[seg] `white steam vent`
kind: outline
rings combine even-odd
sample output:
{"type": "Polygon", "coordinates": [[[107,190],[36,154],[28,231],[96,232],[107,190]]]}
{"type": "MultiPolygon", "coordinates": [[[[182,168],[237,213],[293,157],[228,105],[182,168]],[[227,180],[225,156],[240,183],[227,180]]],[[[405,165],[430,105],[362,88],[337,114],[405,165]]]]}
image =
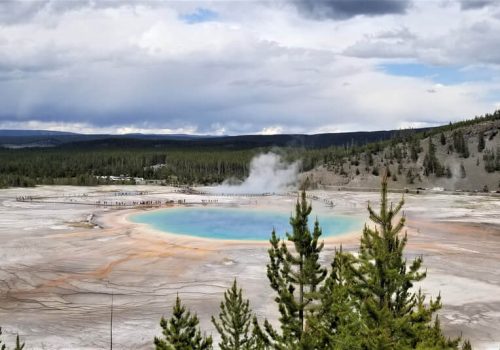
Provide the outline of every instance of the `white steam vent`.
{"type": "Polygon", "coordinates": [[[232,184],[235,180],[227,180],[221,185],[216,187],[214,191],[218,193],[233,194],[251,194],[274,193],[282,192],[294,188],[298,182],[299,162],[295,162],[291,164],[284,162],[280,156],[274,153],[266,153],[254,157],[250,164],[250,169],[248,178],[241,183],[236,185],[232,184]]]}

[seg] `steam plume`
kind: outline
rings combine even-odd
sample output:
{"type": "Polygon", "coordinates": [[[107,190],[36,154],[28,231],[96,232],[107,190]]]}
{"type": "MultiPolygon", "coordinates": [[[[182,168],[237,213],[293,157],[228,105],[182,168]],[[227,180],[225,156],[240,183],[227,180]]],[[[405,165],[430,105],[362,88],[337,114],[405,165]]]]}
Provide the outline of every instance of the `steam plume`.
{"type": "Polygon", "coordinates": [[[231,184],[235,181],[227,180],[215,189],[216,193],[239,194],[253,194],[281,192],[295,186],[298,180],[299,162],[288,164],[282,160],[280,156],[274,153],[268,153],[255,156],[250,163],[250,170],[248,178],[238,185],[231,184]]]}

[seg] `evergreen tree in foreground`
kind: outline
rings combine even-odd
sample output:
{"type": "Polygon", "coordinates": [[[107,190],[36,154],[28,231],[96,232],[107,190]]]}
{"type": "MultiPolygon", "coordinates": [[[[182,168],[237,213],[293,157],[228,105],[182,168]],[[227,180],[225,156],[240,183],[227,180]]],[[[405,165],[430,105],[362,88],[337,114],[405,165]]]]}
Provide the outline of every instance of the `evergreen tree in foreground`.
{"type": "Polygon", "coordinates": [[[212,315],[212,322],[216,328],[221,337],[219,345],[221,350],[252,350],[256,348],[256,339],[250,329],[252,324],[252,315],[248,300],[244,300],[242,294],[242,290],[238,288],[236,280],[234,280],[232,287],[225,292],[224,299],[220,306],[221,310],[217,321],[212,315]]]}
{"type": "MultiPolygon", "coordinates": [[[[6,346],[0,338],[0,350],[6,350],[6,346]]],[[[0,337],[2,333],[1,327],[0,330],[0,337]]]]}
{"type": "MultiPolygon", "coordinates": [[[[15,350],[23,350],[25,346],[25,343],[21,343],[19,336],[18,334],[16,337],[16,345],[14,349],[15,350]]],[[[8,350],[6,346],[0,338],[0,350],[8,350]]],[[[0,337],[2,334],[2,330],[0,326],[0,337]]]]}
{"type": "Polygon", "coordinates": [[[16,348],[15,346],[14,350],[23,350],[25,346],[25,345],[23,342],[21,345],[20,339],[18,334],[16,337],[16,348]]]}
{"type": "Polygon", "coordinates": [[[349,253],[344,252],[340,246],[340,251],[336,251],[331,267],[331,271],[324,284],[321,290],[321,298],[318,313],[312,316],[309,320],[309,342],[314,345],[311,349],[325,349],[348,350],[361,348],[361,340],[359,330],[361,326],[361,320],[356,308],[357,304],[352,293],[352,274],[350,268],[355,259],[353,255],[349,253]]]}
{"type": "Polygon", "coordinates": [[[181,303],[181,299],[177,296],[175,304],[173,308],[173,315],[168,321],[162,317],[160,324],[164,338],[163,339],[155,337],[154,342],[156,350],[208,350],[212,349],[212,337],[203,337],[198,327],[199,321],[196,315],[192,315],[181,303]]]}
{"type": "Polygon", "coordinates": [[[295,214],[289,219],[293,230],[291,234],[287,233],[288,242],[293,244],[294,251],[289,248],[284,240],[280,241],[274,230],[270,241],[271,245],[269,252],[270,262],[267,266],[267,275],[271,286],[277,293],[276,301],[280,312],[280,318],[281,334],[274,329],[266,319],[265,326],[265,333],[256,328],[266,344],[270,344],[276,349],[300,349],[308,342],[304,336],[307,318],[315,312],[320,295],[318,289],[328,273],[318,262],[320,253],[323,248],[323,243],[319,243],[319,239],[322,233],[317,219],[312,233],[308,225],[308,217],[312,210],[311,205],[307,202],[305,191],[301,191],[301,198],[297,200],[295,214]]]}
{"type": "Polygon", "coordinates": [[[386,349],[452,349],[458,347],[458,340],[450,341],[445,339],[441,331],[438,320],[431,326],[433,314],[441,308],[440,297],[426,305],[424,295],[419,291],[413,292],[414,283],[420,281],[426,277],[426,273],[421,271],[422,257],[415,258],[408,266],[403,254],[407,241],[407,235],[399,236],[405,224],[405,216],[398,216],[404,204],[403,198],[396,206],[389,204],[387,196],[387,179],[385,175],[382,182],[380,210],[377,214],[370,205],[368,209],[371,219],[377,226],[373,229],[365,225],[360,244],[359,258],[352,268],[352,272],[355,277],[355,293],[359,301],[359,308],[363,325],[361,329],[362,348],[371,350],[386,349]]]}

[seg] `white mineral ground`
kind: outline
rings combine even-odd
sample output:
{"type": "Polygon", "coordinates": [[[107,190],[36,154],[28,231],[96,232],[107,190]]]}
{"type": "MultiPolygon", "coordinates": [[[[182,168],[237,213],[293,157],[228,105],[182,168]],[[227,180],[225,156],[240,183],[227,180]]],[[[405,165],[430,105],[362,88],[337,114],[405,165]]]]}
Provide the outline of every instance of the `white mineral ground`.
{"type": "MultiPolygon", "coordinates": [[[[277,196],[255,197],[207,197],[177,193],[173,188],[146,186],[109,186],[105,187],[40,187],[32,189],[8,189],[0,191],[0,321],[6,340],[11,343],[16,333],[20,334],[30,349],[109,349],[111,292],[114,296],[113,342],[116,349],[151,349],[153,337],[160,334],[159,318],[169,313],[177,292],[189,308],[200,316],[202,329],[214,333],[209,316],[216,314],[225,289],[237,278],[258,317],[275,320],[277,312],[266,277],[267,244],[207,240],[156,232],[144,225],[133,224],[125,217],[138,209],[105,208],[78,203],[154,200],[178,200],[197,201],[218,199],[218,205],[229,204],[293,211],[294,198],[277,196]],[[38,202],[17,202],[16,196],[44,197],[38,202]],[[119,191],[148,191],[142,195],[114,196],[119,191]],[[93,227],[88,221],[93,213],[92,221],[99,226],[93,227]]],[[[442,295],[444,306],[439,316],[447,335],[470,338],[475,349],[498,349],[500,344],[500,198],[480,195],[421,194],[406,196],[409,242],[407,253],[409,259],[422,254],[429,276],[420,286],[430,296],[442,295]]],[[[313,191],[320,200],[313,200],[313,206],[318,214],[329,212],[358,215],[360,222],[367,222],[366,201],[377,203],[378,193],[313,191]],[[332,208],[324,206],[325,197],[338,204],[332,208]]],[[[333,239],[327,239],[324,256],[325,263],[329,262],[336,246],[342,243],[345,249],[356,251],[359,232],[333,239]]],[[[395,194],[390,197],[396,202],[400,195],[395,194]]]]}

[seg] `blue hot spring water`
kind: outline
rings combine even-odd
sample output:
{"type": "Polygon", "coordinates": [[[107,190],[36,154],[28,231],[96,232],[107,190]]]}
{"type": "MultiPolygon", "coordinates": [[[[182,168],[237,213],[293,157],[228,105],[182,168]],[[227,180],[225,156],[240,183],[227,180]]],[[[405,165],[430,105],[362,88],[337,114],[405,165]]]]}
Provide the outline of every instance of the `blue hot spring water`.
{"type": "MultiPolygon", "coordinates": [[[[261,210],[232,208],[228,209],[214,208],[194,208],[177,208],[160,210],[137,214],[131,217],[132,222],[147,224],[158,230],[171,233],[214,239],[239,240],[269,240],[272,230],[274,227],[278,236],[284,237],[285,232],[290,232],[291,228],[289,222],[290,214],[276,211],[265,211],[261,210]]],[[[323,215],[318,218],[324,237],[339,235],[361,229],[362,224],[358,218],[346,216],[323,215]]],[[[310,224],[312,230],[315,216],[314,212],[310,217],[312,219],[310,224]]]]}

